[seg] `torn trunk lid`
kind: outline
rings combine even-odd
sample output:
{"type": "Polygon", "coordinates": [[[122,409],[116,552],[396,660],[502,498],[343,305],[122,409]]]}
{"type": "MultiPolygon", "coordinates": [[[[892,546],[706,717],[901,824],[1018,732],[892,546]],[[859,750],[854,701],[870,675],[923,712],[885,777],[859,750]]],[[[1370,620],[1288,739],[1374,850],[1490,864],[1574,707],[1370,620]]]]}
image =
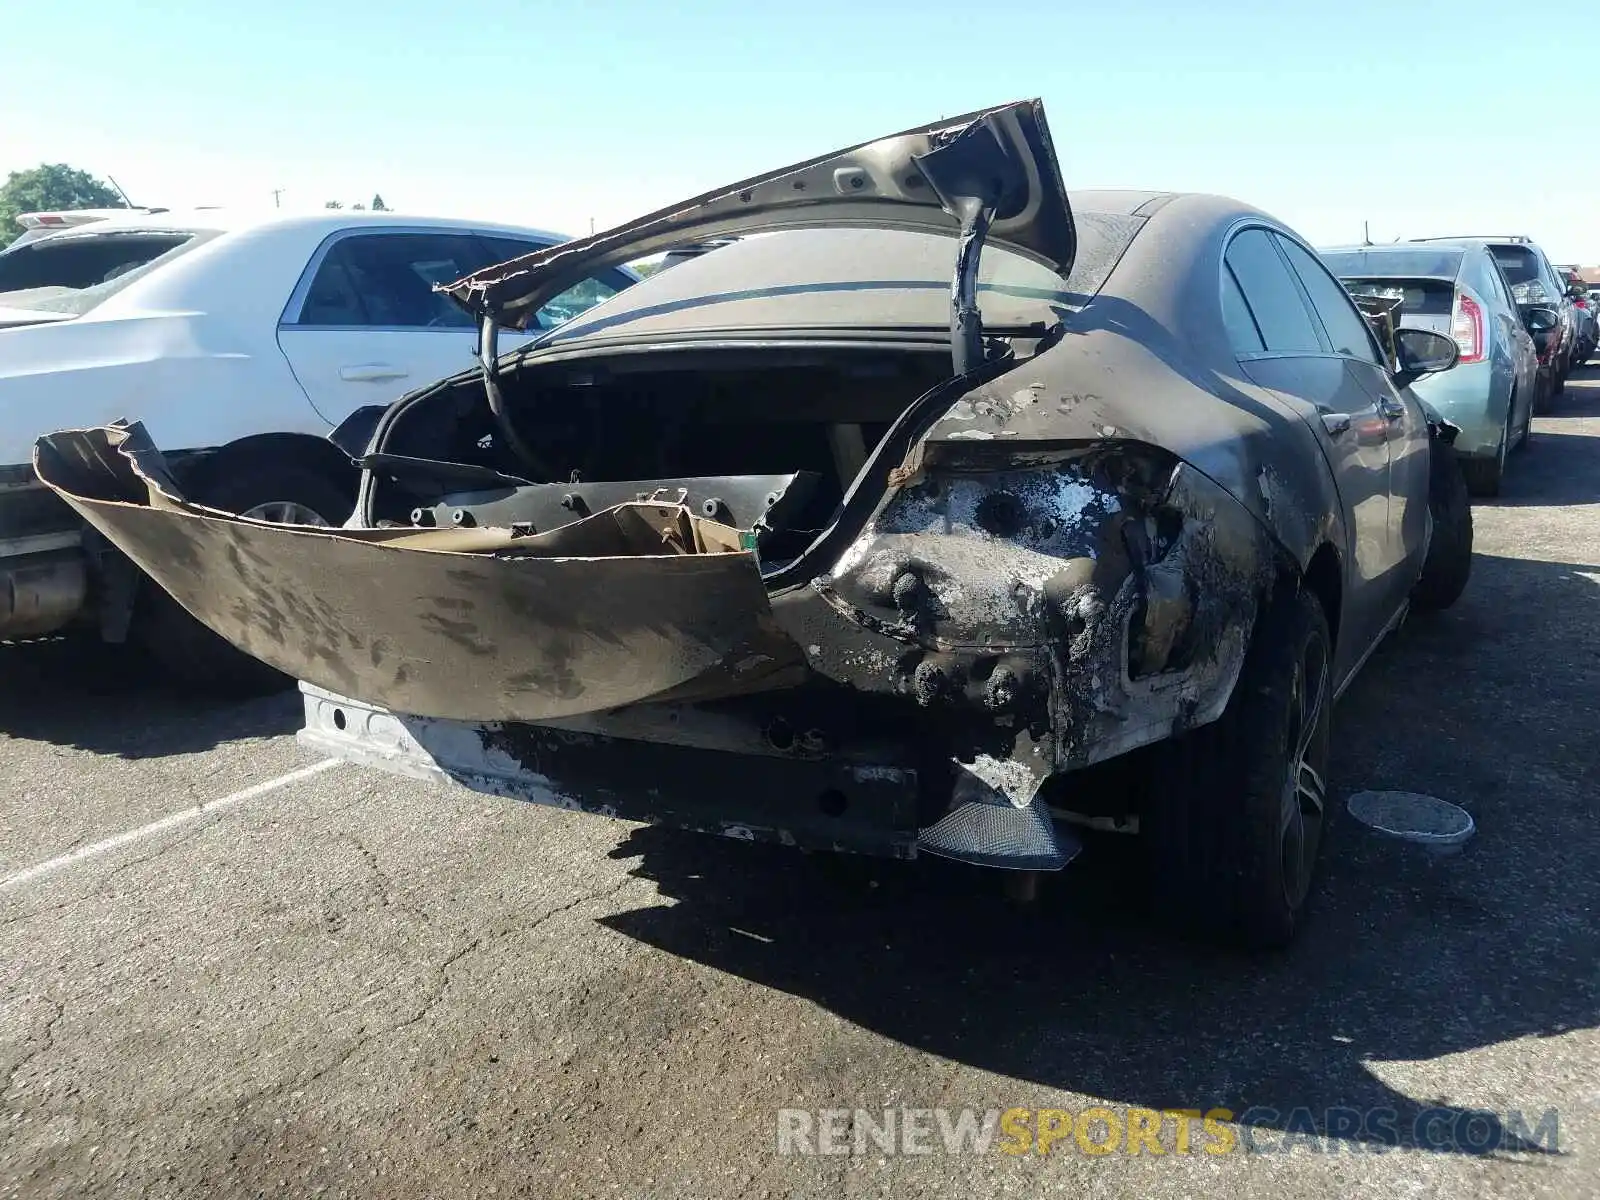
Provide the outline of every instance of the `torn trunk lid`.
{"type": "Polygon", "coordinates": [[[619,504],[547,533],[522,535],[517,529],[328,529],[279,525],[222,513],[186,501],[141,424],[54,433],[37,442],[34,464],[40,478],[195,616],[236,646],[297,679],[411,713],[458,720],[541,721],[652,701],[701,699],[792,685],[807,674],[801,649],[775,625],[755,554],[744,532],[697,515],[673,498],[619,504]]]}
{"type": "Polygon", "coordinates": [[[1075,228],[1041,101],[1035,99],[1006,104],[925,125],[746,179],[673,205],[602,233],[560,244],[482,270],[441,288],[468,310],[503,327],[522,329],[544,303],[587,274],[688,243],[717,237],[812,226],[860,226],[965,235],[980,208],[986,218],[977,240],[1002,245],[1056,270],[1064,279],[1070,272],[1077,248],[1075,228]]]}

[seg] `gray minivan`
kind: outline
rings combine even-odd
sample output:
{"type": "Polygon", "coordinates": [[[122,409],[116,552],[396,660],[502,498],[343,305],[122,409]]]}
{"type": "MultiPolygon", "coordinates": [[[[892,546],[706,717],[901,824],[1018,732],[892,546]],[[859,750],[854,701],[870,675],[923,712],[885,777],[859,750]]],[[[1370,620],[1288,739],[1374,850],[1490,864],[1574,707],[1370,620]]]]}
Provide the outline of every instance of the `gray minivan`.
{"type": "Polygon", "coordinates": [[[1458,242],[1403,243],[1323,249],[1318,253],[1352,293],[1401,301],[1400,316],[1407,327],[1430,329],[1454,338],[1461,350],[1458,368],[1413,383],[1412,389],[1463,430],[1454,443],[1470,489],[1479,496],[1498,493],[1508,452],[1526,442],[1534,409],[1549,381],[1541,375],[1536,347],[1529,328],[1546,319],[1559,320],[1551,309],[1521,310],[1488,244],[1463,239],[1458,242]]]}

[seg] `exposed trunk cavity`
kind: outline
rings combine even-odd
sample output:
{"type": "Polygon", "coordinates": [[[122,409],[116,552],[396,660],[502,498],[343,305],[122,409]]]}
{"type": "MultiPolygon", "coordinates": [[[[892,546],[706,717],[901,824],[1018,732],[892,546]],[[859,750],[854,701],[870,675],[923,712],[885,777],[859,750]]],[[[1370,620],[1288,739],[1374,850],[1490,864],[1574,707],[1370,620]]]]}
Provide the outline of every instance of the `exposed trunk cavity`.
{"type": "Polygon", "coordinates": [[[484,403],[484,379],[463,377],[411,402],[382,437],[363,520],[417,526],[526,525],[541,533],[623,501],[661,495],[686,504],[701,515],[759,533],[763,564],[778,565],[797,557],[826,526],[886,433],[913,403],[949,379],[948,348],[936,343],[897,349],[851,347],[659,352],[502,366],[493,378],[499,416],[484,403]]]}

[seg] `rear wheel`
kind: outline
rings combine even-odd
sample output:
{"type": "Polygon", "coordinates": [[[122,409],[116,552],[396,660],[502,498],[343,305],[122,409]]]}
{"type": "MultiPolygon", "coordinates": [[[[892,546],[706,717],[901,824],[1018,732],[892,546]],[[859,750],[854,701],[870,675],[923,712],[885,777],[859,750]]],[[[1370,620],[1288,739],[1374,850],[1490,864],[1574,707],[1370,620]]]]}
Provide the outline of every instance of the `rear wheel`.
{"type": "Polygon", "coordinates": [[[1428,611],[1446,609],[1460,597],[1470,576],[1473,535],[1472,517],[1466,484],[1459,461],[1448,445],[1434,440],[1430,445],[1430,488],[1429,505],[1433,526],[1429,548],[1422,572],[1411,594],[1412,606],[1419,610],[1428,611]]]}
{"type": "Polygon", "coordinates": [[[1299,587],[1278,597],[1261,615],[1239,679],[1222,718],[1159,747],[1153,757],[1144,833],[1152,880],[1164,913],[1181,927],[1248,948],[1269,948],[1287,945],[1302,922],[1328,820],[1327,776],[1332,677],[1330,636],[1321,604],[1311,591],[1299,587]]]}
{"type": "MultiPolygon", "coordinates": [[[[230,695],[258,695],[285,690],[295,682],[276,669],[244,653],[196,619],[159,586],[146,579],[130,635],[169,675],[192,687],[214,693],[230,695]]],[[[217,474],[197,488],[189,499],[223,511],[280,523],[329,526],[342,522],[352,508],[352,499],[336,483],[307,468],[271,461],[247,462],[230,474],[217,474]]]]}
{"type": "Polygon", "coordinates": [[[1512,423],[1515,410],[1514,395],[1508,407],[1506,419],[1500,435],[1494,455],[1489,458],[1461,458],[1459,462],[1469,493],[1476,496],[1491,497],[1499,494],[1512,438],[1512,423]]]}
{"type": "Polygon", "coordinates": [[[1547,415],[1551,408],[1551,399],[1554,386],[1554,376],[1541,373],[1536,379],[1534,396],[1530,411],[1530,425],[1532,415],[1547,415]]]}

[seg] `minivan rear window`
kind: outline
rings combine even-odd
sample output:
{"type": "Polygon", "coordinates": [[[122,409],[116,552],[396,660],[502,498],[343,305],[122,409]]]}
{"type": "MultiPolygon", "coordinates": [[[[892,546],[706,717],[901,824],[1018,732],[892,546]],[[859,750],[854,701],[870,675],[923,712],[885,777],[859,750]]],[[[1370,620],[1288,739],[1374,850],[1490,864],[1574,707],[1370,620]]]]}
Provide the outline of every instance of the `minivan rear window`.
{"type": "Polygon", "coordinates": [[[1508,282],[1514,286],[1536,280],[1538,275],[1538,263],[1532,252],[1516,246],[1495,246],[1491,249],[1508,282]]]}
{"type": "Polygon", "coordinates": [[[156,231],[112,231],[59,235],[12,248],[0,254],[0,307],[83,314],[152,269],[204,241],[205,236],[194,230],[160,230],[156,231]]]}

